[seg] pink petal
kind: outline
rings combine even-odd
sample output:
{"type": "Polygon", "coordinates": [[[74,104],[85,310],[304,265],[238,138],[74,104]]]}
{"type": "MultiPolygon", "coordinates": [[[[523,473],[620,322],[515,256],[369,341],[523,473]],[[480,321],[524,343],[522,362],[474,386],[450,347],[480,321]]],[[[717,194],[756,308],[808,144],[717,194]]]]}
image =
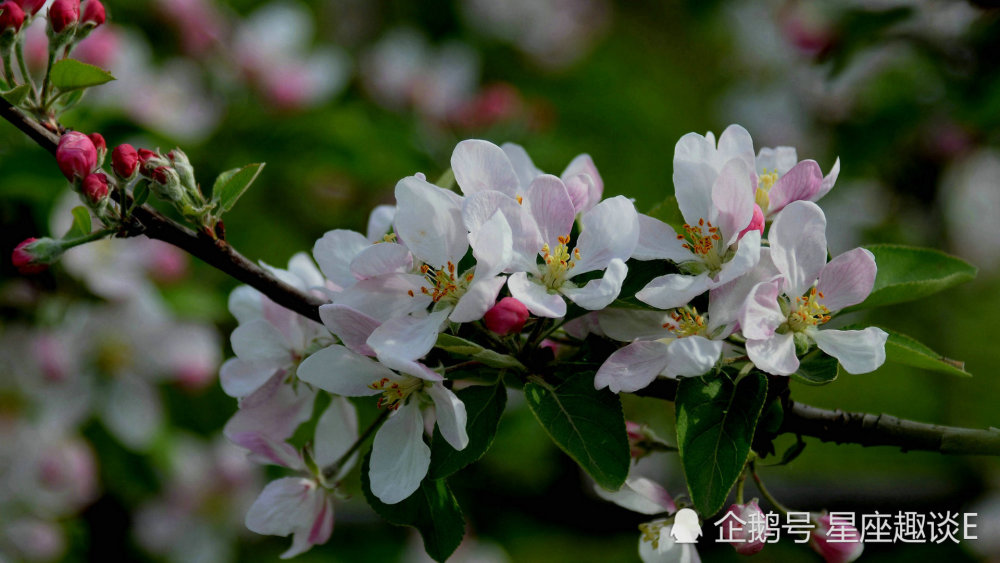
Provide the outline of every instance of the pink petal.
{"type": "Polygon", "coordinates": [[[873,255],[869,250],[862,248],[856,248],[839,255],[824,266],[819,275],[819,281],[817,285],[817,292],[821,295],[820,302],[832,312],[864,301],[872,291],[877,271],[877,266],[873,255]]]}

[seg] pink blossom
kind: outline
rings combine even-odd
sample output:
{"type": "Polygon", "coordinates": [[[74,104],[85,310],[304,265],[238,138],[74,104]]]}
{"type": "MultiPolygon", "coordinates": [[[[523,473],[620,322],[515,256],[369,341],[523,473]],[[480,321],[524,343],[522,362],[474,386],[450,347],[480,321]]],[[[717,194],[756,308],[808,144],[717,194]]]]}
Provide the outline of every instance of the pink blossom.
{"type": "Polygon", "coordinates": [[[520,332],[529,317],[529,312],[523,303],[512,297],[504,297],[485,314],[483,319],[487,328],[498,335],[503,336],[520,332]]]}

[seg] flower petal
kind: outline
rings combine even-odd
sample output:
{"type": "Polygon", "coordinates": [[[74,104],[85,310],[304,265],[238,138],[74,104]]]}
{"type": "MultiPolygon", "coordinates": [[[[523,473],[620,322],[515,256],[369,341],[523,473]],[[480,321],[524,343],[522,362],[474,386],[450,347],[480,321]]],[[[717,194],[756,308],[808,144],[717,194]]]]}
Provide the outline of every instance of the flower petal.
{"type": "Polygon", "coordinates": [[[711,287],[716,287],[734,280],[748,272],[759,262],[761,250],[761,233],[755,230],[746,233],[738,242],[735,255],[727,262],[723,264],[721,269],[711,287]]]}
{"type": "Polygon", "coordinates": [[[539,230],[530,212],[513,198],[499,192],[489,191],[478,193],[466,198],[463,204],[463,217],[467,230],[475,235],[498,211],[502,212],[511,230],[512,237],[513,261],[508,271],[526,271],[533,268],[537,259],[537,255],[543,244],[539,230]]]}
{"type": "Polygon", "coordinates": [[[773,262],[786,279],[784,293],[790,297],[802,296],[812,286],[826,262],[827,249],[825,232],[826,219],[822,211],[814,202],[796,201],[787,205],[775,219],[770,229],[768,238],[773,262]]]}
{"type": "Polygon", "coordinates": [[[595,389],[601,389],[606,387],[614,393],[625,392],[630,393],[646,387],[666,368],[668,361],[668,345],[660,341],[637,341],[613,352],[598,370],[595,376],[595,389]]]}
{"type": "Polygon", "coordinates": [[[783,280],[780,276],[756,285],[749,291],[740,311],[739,319],[742,333],[747,339],[762,340],[770,338],[778,327],[787,320],[787,315],[782,312],[778,299],[783,280]]]}
{"type": "Polygon", "coordinates": [[[544,242],[554,246],[560,237],[569,235],[575,220],[576,210],[564,184],[560,179],[554,176],[545,174],[533,179],[524,201],[534,218],[544,242]]]}
{"type": "Polygon", "coordinates": [[[768,215],[775,215],[791,202],[800,200],[813,201],[815,196],[821,188],[822,180],[822,173],[818,164],[812,160],[805,160],[798,163],[785,174],[781,175],[768,194],[769,198],[768,215]]]}
{"type": "Polygon", "coordinates": [[[340,345],[332,345],[309,356],[298,366],[297,375],[299,379],[335,394],[352,397],[357,396],[369,396],[379,394],[379,391],[368,386],[385,378],[395,381],[399,377],[385,366],[369,358],[355,353],[340,345]]]}
{"type": "Polygon", "coordinates": [[[850,251],[842,253],[825,265],[819,274],[819,281],[817,285],[817,292],[821,295],[820,302],[831,311],[838,311],[844,308],[864,301],[871,294],[877,271],[877,266],[873,255],[869,250],[862,248],[856,248],[850,251]]]}
{"type": "Polygon", "coordinates": [[[839,176],[840,168],[839,156],[836,160],[829,173],[824,177],[819,190],[813,197],[812,201],[817,201],[827,194],[831,190],[839,176]]]}
{"type": "Polygon", "coordinates": [[[445,440],[456,450],[463,450],[468,444],[469,440],[466,428],[467,416],[465,405],[455,393],[438,383],[435,383],[425,390],[434,402],[437,421],[437,426],[445,440]]]}
{"type": "Polygon", "coordinates": [[[246,516],[245,523],[248,529],[259,534],[284,536],[294,534],[292,546],[280,556],[285,560],[302,553],[315,544],[325,543],[332,533],[333,517],[331,501],[317,483],[309,479],[289,477],[276,480],[268,484],[251,506],[246,516]]]}
{"type": "Polygon", "coordinates": [[[767,147],[760,149],[756,159],[756,171],[761,172],[765,170],[783,175],[795,165],[798,161],[796,149],[794,147],[782,146],[773,148],[767,147]]]}
{"type": "Polygon", "coordinates": [[[424,309],[431,303],[431,296],[422,294],[421,289],[427,282],[422,276],[410,274],[390,274],[359,281],[353,286],[336,295],[334,302],[359,311],[379,321],[383,321],[424,309]]]}
{"type": "MultiPolygon", "coordinates": [[[[337,462],[351,447],[358,436],[358,422],[356,410],[353,404],[344,397],[334,397],[329,406],[320,417],[315,428],[314,447],[314,458],[318,466],[325,467],[337,462]]],[[[347,473],[354,464],[357,456],[355,455],[340,465],[338,474],[334,476],[334,480],[339,480],[347,473]]]]}
{"type": "Polygon", "coordinates": [[[654,307],[662,309],[670,309],[686,305],[694,298],[708,290],[713,283],[707,272],[694,276],[675,274],[669,274],[655,278],[636,294],[636,298],[654,307]]]}
{"type": "Polygon", "coordinates": [[[262,316],[262,301],[264,298],[262,294],[249,286],[242,285],[235,288],[230,294],[228,301],[228,308],[230,312],[237,320],[241,324],[253,320],[262,316]]]}
{"type": "Polygon", "coordinates": [[[853,374],[868,373],[877,369],[886,361],[885,344],[888,337],[886,332],[876,327],[869,327],[863,330],[817,330],[809,334],[822,351],[836,358],[847,372],[853,374]]]}
{"type": "Polygon", "coordinates": [[[326,278],[333,282],[341,288],[348,288],[357,281],[350,270],[350,265],[355,256],[371,244],[362,234],[353,231],[341,229],[326,232],[313,246],[313,256],[326,278]]]}
{"type": "Polygon", "coordinates": [[[410,271],[413,266],[413,258],[408,248],[400,244],[387,242],[374,244],[366,248],[356,255],[350,265],[350,270],[353,276],[358,280],[370,278],[391,273],[404,273],[410,271]]]}
{"type": "Polygon", "coordinates": [[[483,279],[474,282],[459,300],[449,317],[449,321],[461,323],[476,321],[482,318],[485,314],[496,302],[497,297],[507,279],[503,275],[491,278],[483,279]]]}
{"type": "Polygon", "coordinates": [[[381,241],[392,227],[396,210],[396,206],[383,204],[375,207],[369,216],[366,232],[367,239],[371,242],[381,241]]]}
{"type": "Polygon", "coordinates": [[[513,168],[518,179],[519,188],[524,191],[537,176],[541,175],[542,171],[535,167],[530,157],[524,148],[520,145],[508,142],[501,145],[501,148],[508,158],[513,168]]]}
{"type": "Polygon", "coordinates": [[[724,245],[728,246],[735,242],[738,236],[750,223],[753,216],[754,202],[754,192],[751,182],[750,174],[752,169],[743,161],[736,158],[727,162],[722,168],[712,187],[711,195],[713,208],[706,219],[711,220],[719,230],[724,245]]]}
{"type": "Polygon", "coordinates": [[[639,233],[636,246],[631,257],[640,260],[666,259],[677,263],[692,260],[693,256],[691,252],[683,247],[684,242],[677,238],[677,234],[672,227],[661,221],[643,214],[637,214],[639,233]]]}
{"type": "Polygon", "coordinates": [[[246,396],[252,393],[262,385],[273,375],[277,368],[269,362],[262,363],[258,362],[249,362],[236,358],[232,358],[223,363],[220,369],[220,384],[227,395],[237,398],[246,396]]]}
{"type": "Polygon", "coordinates": [[[671,312],[610,307],[596,313],[601,331],[610,338],[624,342],[630,342],[637,339],[649,340],[672,336],[672,332],[663,326],[671,320],[671,312]]]}
{"type": "Polygon", "coordinates": [[[560,318],[566,315],[566,304],[562,296],[557,293],[549,293],[546,287],[528,278],[525,272],[517,272],[508,277],[507,284],[512,296],[520,301],[536,316],[551,318],[560,318]]]}
{"type": "Polygon", "coordinates": [[[601,278],[589,281],[583,287],[575,288],[565,285],[558,290],[578,305],[589,310],[600,310],[611,304],[619,295],[628,270],[626,265],[620,258],[613,258],[601,278]]]}
{"type": "Polygon", "coordinates": [[[726,128],[720,136],[718,141],[717,160],[719,167],[733,159],[737,159],[743,163],[748,173],[754,170],[756,160],[751,136],[745,128],[737,124],[732,124],[726,128]]]}
{"type": "Polygon", "coordinates": [[[441,310],[421,318],[409,316],[390,319],[373,332],[367,343],[375,352],[379,360],[388,367],[420,378],[438,381],[443,377],[415,361],[424,356],[433,348],[442,325],[446,321],[449,311],[441,310]]]}
{"type": "Polygon", "coordinates": [[[519,184],[518,177],[510,160],[501,148],[488,141],[473,139],[459,142],[451,155],[451,165],[458,185],[466,196],[483,191],[492,190],[499,191],[513,197],[517,195],[519,184]]]}
{"type": "Polygon", "coordinates": [[[673,378],[679,376],[689,377],[702,375],[714,367],[721,354],[723,342],[712,340],[699,336],[691,336],[679,339],[670,344],[668,352],[668,362],[664,370],[664,376],[673,378]]]}
{"type": "Polygon", "coordinates": [[[492,278],[507,268],[513,259],[513,234],[510,226],[501,210],[497,210],[490,219],[483,224],[477,231],[470,233],[468,237],[473,250],[473,255],[476,260],[474,279],[481,279],[492,278]]]}
{"type": "Polygon", "coordinates": [[[377,320],[348,306],[336,304],[328,304],[319,306],[320,317],[327,329],[334,334],[353,352],[367,356],[375,356],[374,352],[367,344],[367,339],[380,324],[377,320]]]}
{"type": "Polygon", "coordinates": [[[372,493],[385,504],[395,504],[407,498],[416,491],[427,472],[430,461],[430,449],[423,440],[424,426],[420,410],[415,401],[411,400],[389,417],[375,435],[371,452],[369,476],[372,493]]]}
{"type": "Polygon", "coordinates": [[[668,512],[673,512],[677,510],[676,506],[671,496],[663,487],[651,480],[644,477],[629,477],[618,491],[608,491],[599,486],[595,485],[594,490],[598,496],[617,505],[637,513],[652,515],[668,512]]]}
{"type": "Polygon", "coordinates": [[[794,339],[792,333],[779,334],[775,333],[771,338],[762,340],[747,340],[746,345],[747,354],[757,368],[773,375],[790,375],[798,370],[800,360],[796,357],[794,339]]]}
{"type": "Polygon", "coordinates": [[[443,267],[450,261],[456,263],[464,256],[468,248],[467,232],[464,226],[460,204],[455,201],[452,192],[445,190],[415,176],[402,178],[396,185],[395,192],[397,207],[394,224],[396,232],[401,240],[416,258],[436,268],[443,267]]]}
{"type": "Polygon", "coordinates": [[[270,323],[263,319],[256,319],[238,326],[231,335],[230,339],[233,350],[239,358],[245,361],[278,364],[290,362],[291,358],[288,345],[283,334],[270,323]]]}
{"type": "Polygon", "coordinates": [[[581,257],[576,263],[572,271],[573,275],[605,269],[613,259],[626,260],[633,254],[639,237],[638,215],[632,202],[623,196],[617,196],[601,202],[581,217],[581,231],[576,247],[581,257]]]}
{"type": "Polygon", "coordinates": [[[568,184],[572,179],[581,175],[586,175],[590,181],[586,183],[588,188],[587,198],[583,201],[578,202],[574,200],[575,205],[578,213],[584,213],[601,201],[604,189],[604,182],[599,172],[590,155],[586,154],[580,154],[573,159],[565,169],[561,175],[562,180],[568,184]]]}

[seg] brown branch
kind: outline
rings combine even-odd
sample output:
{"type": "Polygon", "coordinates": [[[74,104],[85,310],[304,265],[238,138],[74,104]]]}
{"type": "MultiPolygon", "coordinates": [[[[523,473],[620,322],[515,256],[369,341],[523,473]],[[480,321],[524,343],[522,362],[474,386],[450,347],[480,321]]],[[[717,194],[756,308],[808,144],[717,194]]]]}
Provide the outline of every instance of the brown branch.
{"type": "MultiPolygon", "coordinates": [[[[240,281],[253,287],[278,304],[315,321],[320,322],[318,307],[325,302],[316,297],[302,292],[274,277],[268,272],[242,255],[225,242],[201,235],[163,215],[151,207],[144,205],[133,210],[133,216],[139,223],[128,228],[125,233],[130,236],[142,235],[174,245],[240,281]]],[[[55,156],[59,140],[59,135],[25,114],[0,97],[0,114],[43,148],[55,156]]]]}
{"type": "MultiPolygon", "coordinates": [[[[779,433],[790,433],[818,438],[822,441],[859,444],[863,446],[894,446],[907,451],[914,450],[933,451],[947,454],[1000,455],[1000,430],[978,430],[927,424],[885,415],[826,410],[790,401],[784,397],[785,415],[779,433]]],[[[242,282],[252,286],[277,303],[311,319],[319,321],[318,307],[323,301],[289,286],[243,256],[226,243],[195,232],[164,216],[149,206],[139,206],[132,213],[140,224],[128,230],[133,235],[140,234],[175,245],[242,282]]],[[[0,114],[50,153],[55,154],[59,136],[0,98],[0,114]]],[[[672,400],[676,392],[676,381],[659,380],[638,394],[672,400]]],[[[772,378],[773,396],[783,392],[772,378]]]]}

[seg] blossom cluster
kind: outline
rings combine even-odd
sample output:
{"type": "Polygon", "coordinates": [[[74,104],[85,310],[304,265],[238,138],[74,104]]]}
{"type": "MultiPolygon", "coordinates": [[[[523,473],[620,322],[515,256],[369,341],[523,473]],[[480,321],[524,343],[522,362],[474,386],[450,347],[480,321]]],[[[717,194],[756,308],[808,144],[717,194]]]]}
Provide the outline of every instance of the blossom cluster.
{"type": "Polygon", "coordinates": [[[260,462],[281,465],[300,473],[268,484],[247,517],[248,528],[263,533],[295,536],[288,557],[329,539],[333,520],[332,497],[365,438],[357,440],[357,417],[347,397],[369,397],[381,411],[367,466],[367,486],[378,501],[390,506],[408,499],[420,486],[432,461],[427,435],[435,428],[451,448],[461,451],[469,445],[467,409],[455,391],[478,382],[455,376],[471,365],[486,369],[490,361],[453,357],[439,342],[455,337],[513,360],[505,365],[522,376],[546,372],[546,363],[583,349],[584,339],[601,338],[621,344],[595,366],[594,387],[618,393],[639,391],[658,378],[699,377],[723,366],[785,377],[798,371],[801,356],[816,348],[837,360],[848,373],[868,373],[884,363],[886,335],[881,329],[845,330],[824,327],[839,311],[863,301],[872,291],[877,267],[872,253],[860,247],[827,260],[826,218],[816,202],[835,185],[840,161],[824,176],[815,160],[801,160],[790,146],[755,151],[748,131],[733,124],[718,137],[688,133],[675,145],[673,183],[683,225],[674,226],[640,212],[625,196],[604,197],[604,181],[589,155],[576,156],[558,176],[541,172],[521,146],[468,139],[457,144],[451,156],[452,189],[449,174],[437,186],[420,173],[401,179],[395,187],[395,205],[375,208],[365,234],[340,229],[327,232],[314,245],[312,256],[296,255],[286,270],[270,269],[279,279],[328,301],[318,309],[322,324],[299,317],[246,286],[235,290],[229,308],[241,323],[231,337],[236,357],[224,365],[221,378],[225,392],[240,399],[240,409],[227,426],[226,434],[260,462]],[[298,425],[311,417],[318,395],[332,398],[316,423],[314,441],[304,448],[289,441],[298,425]],[[624,294],[625,281],[651,269],[658,273],[624,294]]]}

